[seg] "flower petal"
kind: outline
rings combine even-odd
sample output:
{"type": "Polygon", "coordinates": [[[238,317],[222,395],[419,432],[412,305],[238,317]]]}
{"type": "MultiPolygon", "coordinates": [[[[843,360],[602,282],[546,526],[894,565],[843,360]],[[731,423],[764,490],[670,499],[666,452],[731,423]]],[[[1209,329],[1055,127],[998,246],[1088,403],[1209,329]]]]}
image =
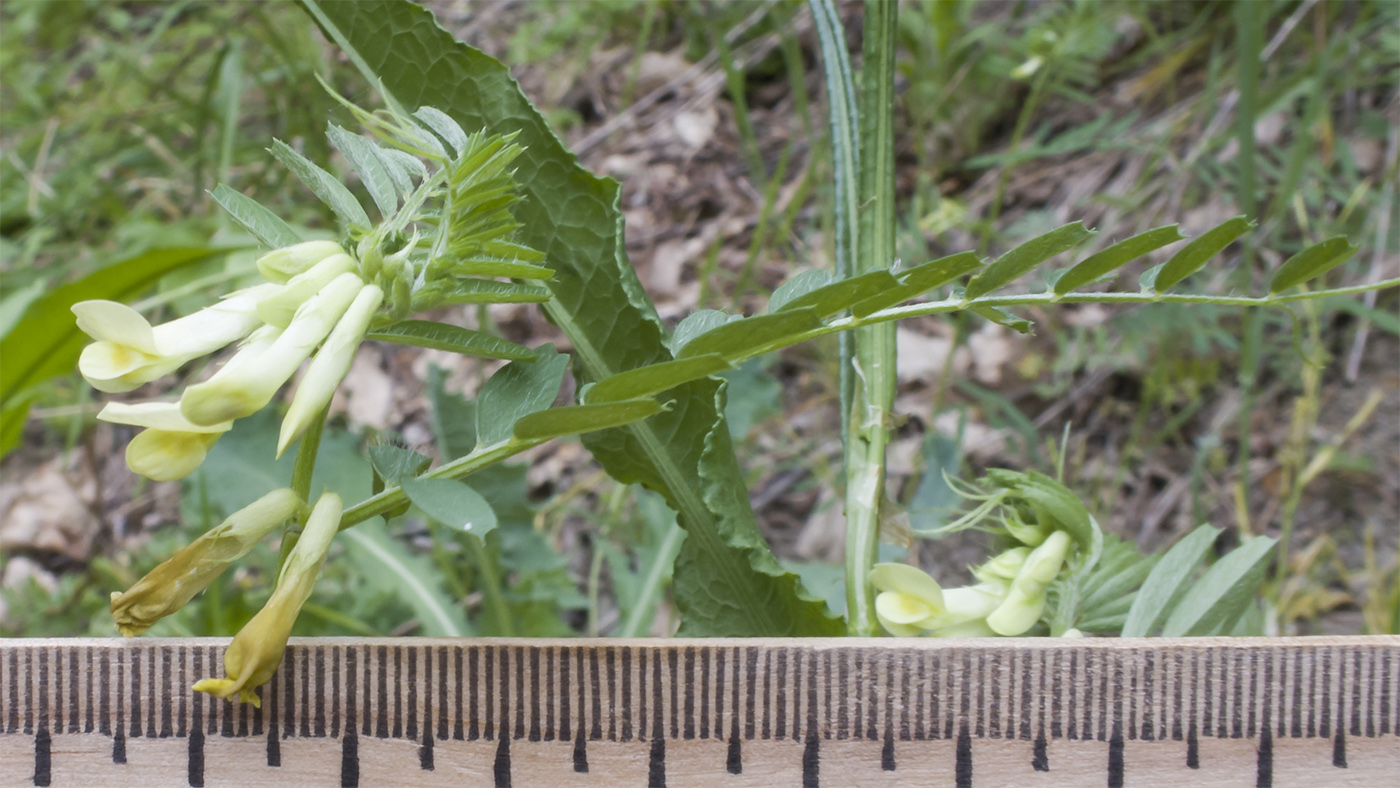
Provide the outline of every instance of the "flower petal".
{"type": "Polygon", "coordinates": [[[76,316],[78,327],[94,339],[112,342],[133,348],[149,355],[158,355],[152,328],[147,320],[138,312],[125,304],[104,300],[89,300],[73,304],[71,309],[76,316]]]}
{"type": "Polygon", "coordinates": [[[155,481],[172,481],[186,477],[202,464],[209,448],[217,441],[220,433],[175,432],[155,429],[147,429],[136,436],[128,445],[126,453],[127,464],[132,471],[155,481]]]}
{"type": "Polygon", "coordinates": [[[129,403],[109,402],[97,416],[99,420],[115,423],[145,427],[166,431],[176,431],[198,433],[219,433],[227,431],[233,426],[231,421],[208,426],[196,425],[186,419],[181,412],[178,402],[155,402],[129,403]]]}
{"type": "Polygon", "coordinates": [[[879,591],[897,591],[913,595],[921,599],[931,607],[941,609],[943,604],[941,587],[934,578],[916,567],[897,563],[881,563],[875,565],[870,574],[870,582],[879,591]]]}

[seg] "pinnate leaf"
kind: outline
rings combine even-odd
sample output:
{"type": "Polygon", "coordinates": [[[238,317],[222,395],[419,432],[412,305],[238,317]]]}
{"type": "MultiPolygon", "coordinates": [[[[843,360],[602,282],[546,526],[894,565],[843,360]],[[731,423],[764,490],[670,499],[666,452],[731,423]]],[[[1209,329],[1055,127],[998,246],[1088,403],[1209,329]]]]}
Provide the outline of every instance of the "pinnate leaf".
{"type": "Polygon", "coordinates": [[[1274,275],[1270,287],[1270,293],[1278,293],[1304,283],[1325,273],[1350,258],[1360,248],[1353,244],[1344,236],[1336,236],[1299,252],[1287,260],[1274,275]]]}
{"type": "Polygon", "coordinates": [[[537,359],[530,363],[514,362],[498,370],[483,386],[478,396],[476,405],[477,443],[482,446],[490,446],[508,440],[513,434],[512,429],[516,422],[524,416],[549,408],[558,396],[570,356],[558,353],[552,345],[546,345],[539,349],[537,359]]]}
{"type": "Polygon", "coordinates": [[[224,184],[219,184],[211,195],[232,217],[264,243],[275,249],[298,244],[303,240],[286,222],[261,204],[224,184]]]}
{"type": "Polygon", "coordinates": [[[1151,635],[1171,611],[1173,603],[1185,590],[1220,533],[1220,529],[1203,524],[1184,537],[1162,556],[1143,582],[1121,631],[1123,637],[1143,637],[1151,635]]]}
{"type": "Polygon", "coordinates": [[[538,440],[608,429],[639,421],[661,412],[663,408],[654,398],[643,398],[611,402],[560,407],[532,413],[514,423],[514,436],[521,440],[538,440]]]}
{"type": "Polygon", "coordinates": [[[677,358],[687,358],[701,355],[718,354],[727,359],[738,358],[764,345],[820,327],[821,321],[812,307],[788,309],[775,314],[760,315],[740,320],[731,320],[704,333],[687,342],[677,353],[677,358]]]}
{"type": "Polygon", "coordinates": [[[327,204],[343,221],[350,225],[367,229],[372,226],[367,214],[353,194],[340,180],[279,140],[274,140],[269,152],[286,167],[323,202],[327,204]]]}
{"type": "Polygon", "coordinates": [[[394,179],[375,151],[373,143],[332,123],[327,133],[329,140],[345,157],[351,167],[358,175],[383,217],[387,219],[395,213],[398,203],[398,195],[394,179]]]}
{"type": "Polygon", "coordinates": [[[819,318],[823,319],[883,293],[895,291],[900,287],[900,282],[893,274],[883,270],[877,270],[846,279],[832,282],[790,300],[783,306],[784,310],[811,308],[819,318]]]}
{"type": "Polygon", "coordinates": [[[1176,224],[1156,228],[1134,236],[1112,245],[1090,256],[1070,269],[1055,282],[1054,292],[1062,295],[1095,281],[1128,263],[1157,249],[1183,239],[1176,224]]]}
{"type": "Polygon", "coordinates": [[[812,292],[830,283],[832,279],[830,272],[819,269],[810,269],[794,275],[773,291],[769,301],[768,308],[769,313],[775,313],[783,309],[795,299],[812,292]]]}
{"type": "Polygon", "coordinates": [[[1232,242],[1255,225],[1245,217],[1240,216],[1230,219],[1189,242],[1160,268],[1151,282],[1150,288],[1158,292],[1165,291],[1202,267],[1212,258],[1232,242]]]}
{"type": "Polygon", "coordinates": [[[367,339],[442,350],[475,357],[515,360],[529,360],[536,357],[535,351],[491,334],[449,324],[424,320],[404,320],[366,334],[367,339]]]}
{"type": "Polygon", "coordinates": [[[642,367],[608,377],[589,388],[585,395],[585,402],[596,403],[638,398],[662,393],[687,382],[734,368],[724,357],[715,352],[642,367]]]}
{"type": "Polygon", "coordinates": [[[981,259],[973,252],[966,251],[924,263],[896,274],[899,285],[855,304],[853,312],[857,317],[863,317],[877,311],[893,306],[950,282],[982,265],[981,259]]]}
{"type": "Polygon", "coordinates": [[[1172,610],[1163,627],[1163,637],[1202,636],[1216,634],[1223,628],[1230,626],[1257,597],[1266,570],[1272,558],[1275,539],[1257,535],[1217,561],[1198,581],[1190,585],[1172,610]]]}
{"type": "Polygon", "coordinates": [[[1012,249],[990,263],[967,284],[966,297],[972,299],[994,292],[1035,268],[1047,260],[1080,244],[1095,233],[1085,228],[1081,222],[1074,222],[1041,235],[1012,249]]]}
{"type": "Polygon", "coordinates": [[[497,527],[497,517],[491,506],[479,493],[463,482],[450,479],[427,479],[414,477],[401,480],[401,487],[410,501],[434,521],[454,529],[467,531],[481,538],[497,527]]]}

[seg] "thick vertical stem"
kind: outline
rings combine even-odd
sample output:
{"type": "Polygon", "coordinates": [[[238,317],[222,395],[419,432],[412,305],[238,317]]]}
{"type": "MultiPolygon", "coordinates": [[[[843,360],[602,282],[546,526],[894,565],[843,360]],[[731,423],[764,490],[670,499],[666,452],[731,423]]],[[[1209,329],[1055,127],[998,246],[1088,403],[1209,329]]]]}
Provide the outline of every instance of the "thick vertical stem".
{"type": "MultiPolygon", "coordinates": [[[[865,636],[878,634],[869,575],[877,557],[881,504],[884,499],[886,445],[896,382],[895,332],[892,322],[858,328],[854,333],[855,354],[854,387],[845,442],[847,540],[846,544],[846,578],[849,634],[865,636]]],[[[897,3],[893,0],[867,0],[865,6],[864,37],[859,116],[861,142],[859,184],[860,203],[857,234],[858,250],[853,275],[889,268],[894,262],[895,243],[893,133],[894,68],[897,3]]]]}
{"type": "MultiPolygon", "coordinates": [[[[1256,117],[1261,43],[1261,10],[1255,3],[1237,3],[1234,9],[1238,44],[1238,89],[1240,98],[1237,107],[1237,198],[1241,212],[1252,218],[1257,218],[1254,126],[1256,117]]],[[[1261,310],[1255,309],[1247,312],[1238,382],[1242,394],[1237,455],[1238,466],[1235,490],[1238,529],[1243,540],[1252,534],[1248,504],[1250,450],[1253,410],[1260,359],[1264,316],[1261,310]]],[[[1239,285],[1247,286],[1252,276],[1253,242],[1247,235],[1243,240],[1242,260],[1238,269],[1239,285]]]]}

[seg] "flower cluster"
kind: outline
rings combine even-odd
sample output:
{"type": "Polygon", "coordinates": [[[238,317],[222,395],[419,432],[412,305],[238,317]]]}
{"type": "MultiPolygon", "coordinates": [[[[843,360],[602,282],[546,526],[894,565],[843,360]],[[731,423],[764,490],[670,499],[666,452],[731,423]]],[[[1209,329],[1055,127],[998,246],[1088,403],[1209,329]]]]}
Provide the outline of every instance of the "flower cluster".
{"type": "Polygon", "coordinates": [[[1027,633],[1043,616],[1049,588],[1076,552],[1091,546],[1097,529],[1082,504],[1066,487],[1040,474],[993,470],[986,479],[1000,491],[986,496],[965,492],[964,496],[986,501],[973,514],[954,524],[954,528],[969,527],[1000,506],[1000,532],[1016,544],[972,570],[976,584],[944,590],[934,578],[914,566],[892,563],[876,564],[870,578],[878,593],[875,604],[878,621],[894,636],[970,637],[1015,636],[1027,633]]]}
{"type": "Polygon", "coordinates": [[[363,280],[358,262],[333,241],[312,241],[273,251],[257,261],[258,270],[269,282],[232,293],[218,303],[187,316],[154,327],[132,308],[112,301],[84,301],[73,305],[80,329],[96,340],[81,353],[78,370],[95,389],[110,393],[130,391],[237,341],[243,343],[233,357],[208,380],[188,387],[177,402],[109,403],[99,415],[99,419],[146,428],[127,447],[127,462],[133,471],[159,482],[184,478],[200,466],[208,450],[234,422],[265,407],[308,358],[313,358],[282,424],[277,456],[302,435],[325,408],[385,297],[381,287],[363,280]]]}

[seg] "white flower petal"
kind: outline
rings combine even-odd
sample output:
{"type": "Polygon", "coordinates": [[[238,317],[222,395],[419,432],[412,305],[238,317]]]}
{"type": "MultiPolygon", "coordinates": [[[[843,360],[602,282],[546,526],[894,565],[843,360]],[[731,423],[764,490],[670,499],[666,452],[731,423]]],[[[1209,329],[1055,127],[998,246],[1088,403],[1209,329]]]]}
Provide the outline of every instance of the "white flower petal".
{"type": "Polygon", "coordinates": [[[228,431],[233,426],[231,421],[208,426],[196,425],[186,419],[181,412],[178,402],[160,402],[126,403],[111,402],[106,405],[98,415],[98,419],[113,423],[125,424],[166,431],[208,433],[218,433],[228,431]]]}
{"type": "Polygon", "coordinates": [[[139,313],[127,305],[112,301],[100,300],[90,300],[76,303],[70,308],[76,316],[78,328],[95,339],[107,341],[127,346],[149,355],[159,355],[153,332],[148,321],[139,313]]]}
{"type": "Polygon", "coordinates": [[[126,453],[127,462],[132,471],[156,481],[172,481],[186,477],[199,467],[206,455],[207,451],[219,437],[221,433],[174,432],[148,428],[136,436],[128,445],[126,453]]]}

